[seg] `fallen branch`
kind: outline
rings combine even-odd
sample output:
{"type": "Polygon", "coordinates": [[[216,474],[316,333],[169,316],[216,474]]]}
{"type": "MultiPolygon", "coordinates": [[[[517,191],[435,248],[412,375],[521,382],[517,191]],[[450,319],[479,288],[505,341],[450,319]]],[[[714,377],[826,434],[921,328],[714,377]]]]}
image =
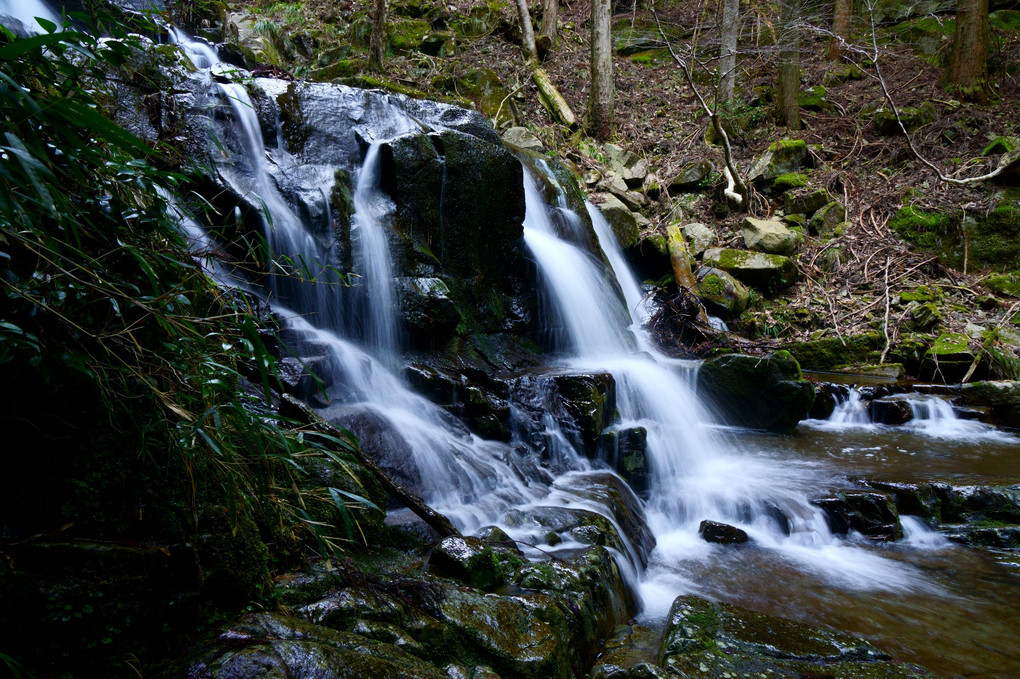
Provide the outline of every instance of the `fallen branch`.
{"type": "MultiPolygon", "coordinates": [[[[365,455],[357,446],[350,453],[380,482],[386,492],[399,501],[438,533],[442,538],[462,535],[447,517],[433,509],[411,492],[393,481],[385,471],[380,468],[376,462],[365,455]]],[[[314,411],[311,407],[289,394],[283,394],[281,397],[284,402],[295,408],[306,417],[309,423],[330,435],[345,438],[345,434],[314,411]]]]}

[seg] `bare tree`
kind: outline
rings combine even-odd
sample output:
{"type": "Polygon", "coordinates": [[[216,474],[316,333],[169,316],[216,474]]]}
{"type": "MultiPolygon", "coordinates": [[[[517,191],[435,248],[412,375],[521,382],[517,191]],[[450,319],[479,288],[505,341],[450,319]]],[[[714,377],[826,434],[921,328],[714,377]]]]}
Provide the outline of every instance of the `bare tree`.
{"type": "Polygon", "coordinates": [[[725,105],[733,102],[735,91],[736,51],[737,46],[739,23],[739,10],[740,0],[722,0],[721,40],[719,62],[719,84],[717,96],[725,105]]]}
{"type": "Polygon", "coordinates": [[[789,130],[801,130],[801,123],[799,101],[801,71],[800,64],[800,13],[803,5],[797,0],[783,0],[781,14],[779,66],[777,89],[777,116],[789,130]]]}
{"type": "Polygon", "coordinates": [[[546,49],[551,49],[555,46],[558,34],[558,18],[559,0],[544,0],[542,24],[540,34],[540,40],[547,42],[546,49]]]}
{"type": "Polygon", "coordinates": [[[708,116],[718,139],[720,139],[724,158],[724,166],[723,173],[727,182],[725,193],[728,202],[740,210],[746,208],[749,196],[749,188],[736,166],[729,137],[719,111],[721,97],[717,94],[711,107],[699,89],[694,78],[694,70],[695,64],[707,72],[709,72],[707,65],[697,59],[692,48],[682,51],[672,44],[665,32],[655,9],[654,0],[650,0],[650,8],[660,35],[674,61],[679,67],[703,112],[708,116]]]}
{"type": "Polygon", "coordinates": [[[532,22],[528,5],[527,0],[516,0],[519,22],[521,27],[522,39],[522,51],[527,62],[533,65],[537,63],[537,52],[532,22]]]}
{"type": "Polygon", "coordinates": [[[852,0],[835,0],[834,4],[832,25],[830,42],[827,56],[831,60],[839,60],[845,52],[844,46],[849,41],[852,12],[852,0]]]}
{"type": "Polygon", "coordinates": [[[965,94],[973,95],[985,85],[990,36],[989,19],[989,0],[956,0],[956,29],[947,74],[947,84],[965,94]]]}
{"type": "Polygon", "coordinates": [[[611,0],[592,0],[592,11],[591,58],[590,63],[591,81],[586,124],[589,134],[600,140],[606,140],[612,137],[614,124],[614,108],[615,90],[613,76],[612,45],[611,38],[611,0]]]}
{"type": "Polygon", "coordinates": [[[372,31],[370,39],[370,62],[373,67],[377,68],[381,68],[385,60],[387,45],[387,0],[374,0],[374,5],[372,31]]]}

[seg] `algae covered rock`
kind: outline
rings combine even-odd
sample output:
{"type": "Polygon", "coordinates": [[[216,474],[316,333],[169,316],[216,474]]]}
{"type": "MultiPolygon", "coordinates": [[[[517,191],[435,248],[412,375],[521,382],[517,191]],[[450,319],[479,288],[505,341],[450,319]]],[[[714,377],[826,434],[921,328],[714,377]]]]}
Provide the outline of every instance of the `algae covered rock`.
{"type": "Polygon", "coordinates": [[[519,567],[525,563],[513,543],[492,544],[479,538],[455,536],[444,539],[431,553],[429,559],[429,570],[438,575],[451,578],[472,586],[488,590],[505,584],[519,567]]]}
{"type": "Polygon", "coordinates": [[[799,233],[790,230],[778,220],[764,220],[747,217],[742,224],[742,234],[745,245],[748,249],[771,254],[788,256],[794,253],[803,241],[803,236],[799,233]]]}
{"type": "Polygon", "coordinates": [[[748,180],[758,183],[765,182],[770,182],[780,176],[794,173],[809,164],[809,151],[806,142],[802,140],[781,140],[771,144],[765,153],[754,162],[748,171],[747,176],[748,180]]]}
{"type": "Polygon", "coordinates": [[[831,237],[836,230],[837,226],[844,222],[846,218],[846,210],[840,203],[833,201],[818,209],[811,218],[810,225],[811,231],[821,237],[831,237]]]}
{"type": "Polygon", "coordinates": [[[849,679],[857,677],[882,677],[886,679],[935,678],[920,667],[892,662],[889,656],[862,639],[755,612],[728,604],[712,602],[695,596],[681,596],[674,601],[668,617],[660,651],[660,664],[671,676],[696,677],[829,677],[835,679],[849,679]]]}
{"type": "Polygon", "coordinates": [[[942,333],[928,350],[921,361],[920,370],[922,376],[931,379],[935,379],[947,383],[959,382],[970,369],[974,363],[975,355],[970,347],[971,341],[967,335],[960,333],[942,333]]]}
{"type": "Polygon", "coordinates": [[[736,318],[745,310],[749,302],[750,294],[747,288],[732,276],[723,270],[709,267],[701,267],[697,273],[698,282],[693,290],[701,303],[711,312],[724,318],[736,318]]]}
{"type": "MultiPolygon", "coordinates": [[[[905,107],[901,109],[899,118],[908,133],[932,122],[935,116],[934,104],[926,102],[919,107],[905,107]]],[[[874,112],[874,125],[876,133],[883,136],[893,136],[903,133],[895,114],[891,109],[882,108],[874,112]]]]}
{"type": "Polygon", "coordinates": [[[629,248],[637,244],[639,232],[638,222],[636,216],[618,197],[611,193],[600,193],[592,196],[592,202],[596,204],[610,226],[620,246],[625,249],[629,248]]]}
{"type": "Polygon", "coordinates": [[[600,435],[597,452],[598,456],[603,459],[625,479],[630,487],[636,492],[641,493],[648,490],[650,477],[649,462],[646,455],[647,431],[644,427],[628,427],[624,428],[609,428],[600,435]]]}
{"type": "Polygon", "coordinates": [[[785,256],[731,249],[717,249],[707,250],[703,256],[703,264],[708,267],[724,270],[745,284],[767,294],[773,293],[792,286],[800,278],[800,273],[795,263],[785,256]]]}
{"type": "Polygon", "coordinates": [[[726,355],[704,362],[698,375],[698,389],[716,404],[726,419],[739,425],[776,431],[788,431],[807,416],[815,397],[814,386],[802,377],[798,362],[785,350],[763,357],[734,354],[726,355]]]}

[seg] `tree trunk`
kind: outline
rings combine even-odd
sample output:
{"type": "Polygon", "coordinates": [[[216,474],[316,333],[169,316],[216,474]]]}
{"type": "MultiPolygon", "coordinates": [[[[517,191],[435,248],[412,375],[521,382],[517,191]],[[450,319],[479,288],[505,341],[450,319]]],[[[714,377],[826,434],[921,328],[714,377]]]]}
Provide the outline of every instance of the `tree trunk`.
{"type": "Polygon", "coordinates": [[[717,97],[722,104],[729,104],[734,100],[735,88],[736,52],[739,22],[739,8],[740,0],[723,0],[722,7],[721,39],[718,78],[719,91],[717,97]]]}
{"type": "Polygon", "coordinates": [[[798,100],[800,89],[800,29],[798,25],[800,18],[800,3],[793,0],[786,0],[783,5],[781,14],[779,70],[777,93],[777,114],[780,121],[784,123],[789,130],[801,130],[800,110],[798,100]]]}
{"type": "Polygon", "coordinates": [[[971,94],[984,85],[986,75],[990,36],[989,21],[989,0],[957,0],[955,35],[947,75],[947,84],[965,94],[971,94]]]}
{"type": "Polygon", "coordinates": [[[593,138],[604,141],[610,139],[613,133],[614,121],[614,104],[615,90],[614,86],[611,35],[611,0],[592,0],[591,73],[591,85],[586,128],[593,138]]]}
{"type": "Polygon", "coordinates": [[[547,39],[549,49],[555,47],[558,33],[558,16],[559,0],[544,0],[543,9],[543,19],[540,33],[542,37],[547,39]]]}
{"type": "Polygon", "coordinates": [[[845,45],[849,40],[852,11],[852,0],[835,0],[833,15],[832,32],[833,36],[830,40],[828,55],[829,60],[840,60],[845,52],[845,45]]]}
{"type": "Polygon", "coordinates": [[[373,23],[372,32],[370,40],[370,62],[373,67],[377,68],[381,68],[385,60],[387,44],[387,4],[386,0],[374,0],[373,23]]]}
{"type": "Polygon", "coordinates": [[[537,52],[531,18],[527,0],[517,0],[516,3],[518,11],[522,35],[522,51],[526,61],[530,64],[537,62],[537,52]]]}

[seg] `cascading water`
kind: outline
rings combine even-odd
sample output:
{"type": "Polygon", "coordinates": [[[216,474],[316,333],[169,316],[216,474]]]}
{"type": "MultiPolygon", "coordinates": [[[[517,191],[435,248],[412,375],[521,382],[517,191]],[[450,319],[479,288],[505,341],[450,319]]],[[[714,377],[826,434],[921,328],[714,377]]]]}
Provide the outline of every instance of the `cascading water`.
{"type": "MultiPolygon", "coordinates": [[[[749,433],[720,426],[694,392],[698,364],[661,356],[642,328],[650,313],[647,303],[607,224],[593,206],[586,206],[602,251],[597,252],[561,193],[547,206],[532,179],[525,175],[525,239],[542,281],[548,332],[557,354],[545,370],[515,378],[536,383],[563,374],[610,373],[615,381],[617,419],[613,431],[643,430],[649,471],[645,513],[658,544],[642,574],[638,570],[646,555],[638,544],[624,543],[617,561],[636,579],[646,621],[660,620],[676,594],[691,592],[738,600],[744,585],[732,573],[764,572],[777,581],[794,578],[804,591],[881,592],[892,598],[905,592],[941,601],[945,594],[916,568],[856,540],[831,536],[822,512],[807,500],[814,492],[846,483],[831,467],[742,445],[749,433]],[[758,546],[754,550],[727,549],[705,543],[698,535],[698,524],[706,518],[742,527],[758,546]]],[[[382,119],[361,130],[361,168],[356,177],[351,228],[353,287],[269,281],[278,314],[290,319],[290,342],[301,357],[316,357],[330,378],[324,382],[320,413],[357,431],[367,453],[397,456],[395,467],[434,506],[467,532],[498,523],[514,538],[537,544],[549,530],[526,518],[544,510],[579,509],[604,514],[625,534],[611,507],[578,490],[586,479],[609,473],[584,457],[550,411],[537,421],[547,445],[540,453],[515,430],[511,444],[482,440],[446,411],[411,390],[394,369],[402,342],[389,248],[395,241],[389,226],[394,205],[379,181],[380,143],[423,126],[401,111],[381,106],[382,119]]],[[[277,189],[280,172],[299,172],[280,139],[268,151],[246,92],[217,87],[235,131],[226,153],[245,170],[237,173],[225,164],[218,169],[235,190],[268,215],[262,223],[275,254],[315,273],[330,269],[336,258],[320,226],[309,223],[307,210],[290,208],[295,196],[277,189]]],[[[921,520],[905,519],[903,547],[939,555],[946,546],[921,520]]],[[[274,81],[255,83],[274,99],[288,86],[274,81]]],[[[205,59],[215,69],[215,55],[196,48],[196,62],[205,59]]],[[[580,546],[566,534],[564,543],[553,550],[580,546]]]]}
{"type": "MultiPolygon", "coordinates": [[[[34,33],[42,32],[42,27],[35,18],[41,18],[56,25],[59,29],[63,23],[60,15],[52,10],[41,0],[0,0],[0,16],[4,15],[12,17],[21,23],[27,31],[34,33]]],[[[4,25],[11,26],[10,22],[4,21],[4,25]]]]}

